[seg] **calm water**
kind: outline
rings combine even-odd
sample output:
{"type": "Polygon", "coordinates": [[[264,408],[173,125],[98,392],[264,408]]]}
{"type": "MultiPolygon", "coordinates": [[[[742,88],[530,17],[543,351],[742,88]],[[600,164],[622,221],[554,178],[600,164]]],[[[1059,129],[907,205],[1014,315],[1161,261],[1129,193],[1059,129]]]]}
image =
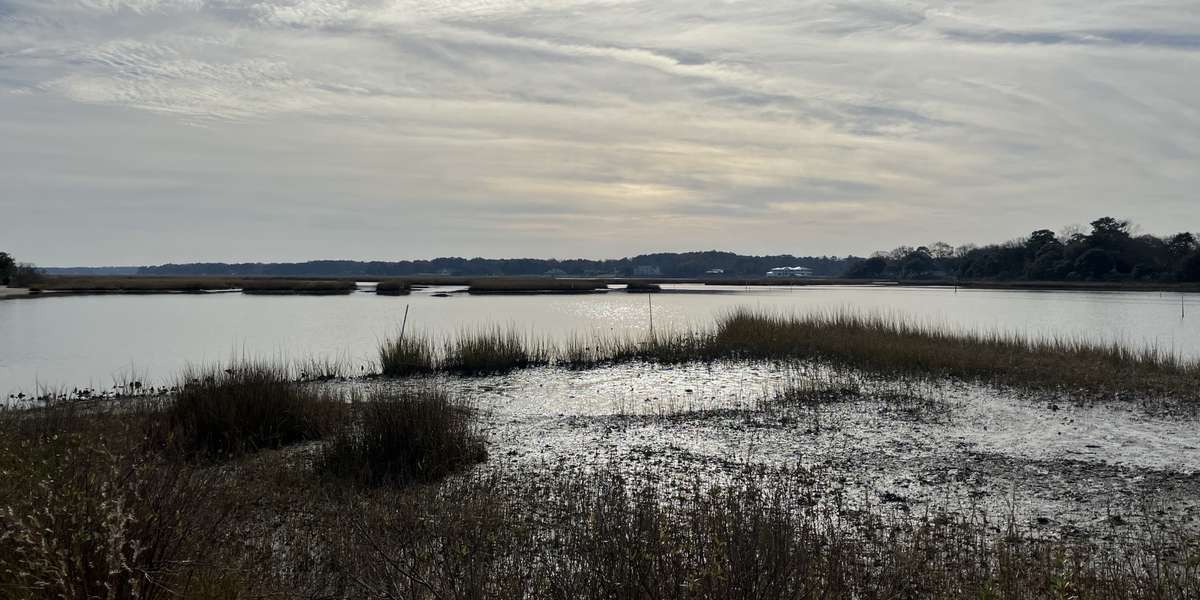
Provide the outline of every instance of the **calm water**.
{"type": "MultiPolygon", "coordinates": [[[[406,306],[410,308],[408,328],[437,335],[485,326],[511,324],[535,334],[556,337],[574,334],[644,332],[649,328],[648,296],[617,292],[595,295],[471,296],[433,297],[434,289],[403,297],[381,297],[366,293],[335,297],[206,295],[87,296],[0,301],[0,394],[40,387],[111,386],[113,381],[131,376],[151,382],[167,382],[185,365],[224,361],[236,356],[296,360],[310,357],[342,359],[358,367],[373,362],[379,341],[399,330],[406,306]]],[[[1150,345],[1200,359],[1200,296],[1186,296],[1187,318],[1180,316],[1181,294],[1118,292],[1042,292],[922,288],[821,286],[798,288],[724,288],[677,286],[695,293],[668,293],[653,295],[653,315],[656,329],[705,327],[724,311],[741,306],[793,312],[844,309],[895,313],[953,328],[1006,331],[1025,334],[1079,336],[1137,346],[1150,345]]]]}

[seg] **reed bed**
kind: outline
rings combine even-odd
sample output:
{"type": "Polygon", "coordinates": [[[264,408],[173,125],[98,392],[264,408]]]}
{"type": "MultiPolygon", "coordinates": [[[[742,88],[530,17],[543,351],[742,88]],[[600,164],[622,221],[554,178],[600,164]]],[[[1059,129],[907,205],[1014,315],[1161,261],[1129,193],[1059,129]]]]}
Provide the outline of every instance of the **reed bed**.
{"type": "Polygon", "coordinates": [[[896,517],[876,508],[850,511],[816,504],[817,487],[805,471],[765,473],[748,470],[727,485],[685,480],[675,487],[605,469],[582,478],[570,472],[524,473],[507,478],[486,474],[450,480],[382,501],[361,503],[324,529],[330,555],[320,557],[336,566],[334,581],[324,580],[322,590],[332,596],[416,598],[580,598],[584,599],[739,598],[926,598],[1095,599],[1188,598],[1200,590],[1199,545],[1184,534],[1167,530],[1126,537],[1110,545],[1041,539],[1014,526],[992,528],[983,515],[896,517]]]}
{"type": "Polygon", "coordinates": [[[1159,396],[1195,397],[1200,381],[1200,365],[1154,349],[1132,350],[1116,344],[1102,345],[1079,339],[1034,339],[1000,333],[975,332],[969,333],[952,332],[895,316],[838,311],[801,315],[781,315],[740,309],[722,317],[711,340],[711,355],[749,359],[815,359],[890,375],[913,374],[954,377],[1028,388],[1050,388],[1087,394],[1126,393],[1159,396]]]}
{"type": "Polygon", "coordinates": [[[242,280],[237,278],[209,277],[192,278],[188,277],[50,277],[33,287],[46,291],[81,293],[161,293],[168,292],[197,293],[236,289],[241,287],[242,280]]]}
{"type": "MultiPolygon", "coordinates": [[[[290,428],[296,435],[220,446],[278,451],[245,453],[222,463],[184,462],[142,434],[174,411],[170,404],[58,404],[34,411],[0,412],[0,598],[227,598],[240,597],[560,599],[763,598],[1099,599],[1200,598],[1200,541],[1188,532],[1151,520],[1108,541],[1041,537],[1002,515],[900,514],[875,506],[852,506],[830,495],[828,482],[805,469],[766,471],[747,468],[728,481],[711,482],[685,476],[667,482],[655,470],[627,473],[608,466],[582,476],[576,469],[538,466],[462,472],[484,456],[475,414],[435,387],[373,391],[325,420],[335,428],[290,428]],[[315,439],[312,444],[287,448],[286,444],[315,439]]],[[[208,404],[224,406],[266,397],[281,421],[296,423],[296,388],[315,402],[320,386],[284,382],[286,368],[197,369],[183,379],[208,404]]],[[[817,383],[874,390],[870,379],[830,378],[817,383]]],[[[237,427],[236,431],[256,439],[256,427],[237,427]]],[[[325,397],[325,403],[346,407],[338,398],[325,397]]]]}
{"type": "Polygon", "coordinates": [[[277,279],[257,279],[253,280],[244,280],[240,286],[244,294],[259,295],[340,295],[353,293],[356,289],[356,282],[343,280],[299,280],[277,279]]]}
{"type": "Polygon", "coordinates": [[[549,364],[553,357],[553,348],[543,340],[524,335],[514,329],[491,328],[472,332],[465,332],[446,342],[440,367],[447,371],[464,374],[486,374],[549,364]]]}
{"type": "Polygon", "coordinates": [[[238,362],[225,368],[213,367],[185,372],[175,394],[161,414],[152,419],[151,439],[170,453],[189,458],[223,458],[318,439],[330,430],[340,417],[343,407],[340,397],[316,387],[302,385],[294,381],[287,367],[266,363],[238,362]]]}
{"type": "Polygon", "coordinates": [[[468,292],[474,294],[547,293],[586,293],[604,290],[608,287],[604,280],[577,279],[561,279],[549,277],[513,278],[505,277],[475,279],[470,281],[468,292]]]}
{"type": "Polygon", "coordinates": [[[454,402],[444,389],[428,386],[389,392],[375,391],[353,405],[352,414],[321,449],[317,462],[319,472],[365,485],[372,486],[433,482],[472,464],[485,460],[487,456],[483,441],[473,418],[471,409],[454,402]]]}
{"type": "Polygon", "coordinates": [[[813,361],[858,369],[884,378],[952,378],[1033,390],[1047,390],[1084,399],[1104,397],[1146,400],[1156,398],[1196,400],[1200,394],[1200,363],[1151,348],[1137,351],[1117,344],[1100,344],[1081,339],[1036,339],[1001,333],[952,331],[890,315],[837,311],[789,315],[741,309],[722,315],[711,330],[672,331],[638,338],[631,335],[574,335],[558,343],[499,328],[447,340],[443,354],[435,353],[433,342],[388,341],[380,349],[384,375],[401,375],[417,372],[448,371],[465,374],[484,374],[525,367],[553,364],[569,368],[589,368],[604,364],[638,361],[672,363],[747,360],[813,361]],[[420,369],[404,369],[404,356],[417,356],[420,369]]]}

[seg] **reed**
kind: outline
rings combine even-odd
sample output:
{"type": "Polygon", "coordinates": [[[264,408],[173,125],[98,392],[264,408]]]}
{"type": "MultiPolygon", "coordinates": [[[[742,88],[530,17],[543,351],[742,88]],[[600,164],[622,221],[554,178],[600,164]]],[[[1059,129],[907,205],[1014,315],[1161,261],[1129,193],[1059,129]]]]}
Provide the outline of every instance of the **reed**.
{"type": "Polygon", "coordinates": [[[721,318],[710,343],[712,355],[748,359],[815,359],[889,375],[914,374],[955,377],[1026,388],[1050,388],[1096,395],[1130,393],[1194,398],[1200,379],[1200,365],[1154,349],[1132,350],[1116,344],[1104,345],[1078,339],[1035,339],[992,332],[958,333],[914,322],[897,316],[840,311],[798,315],[783,315],[737,309],[721,318]]]}
{"type": "Polygon", "coordinates": [[[167,293],[171,292],[196,293],[236,289],[241,287],[241,280],[236,278],[214,277],[48,277],[37,285],[38,290],[77,293],[167,293]]]}
{"type": "Polygon", "coordinates": [[[252,279],[243,281],[241,286],[243,293],[254,295],[337,295],[350,294],[356,290],[356,285],[353,281],[339,280],[301,280],[279,279],[252,279]]]}
{"type": "Polygon", "coordinates": [[[435,387],[420,387],[388,392],[375,391],[362,401],[356,402],[350,417],[322,449],[317,460],[317,469],[324,474],[371,486],[432,482],[469,465],[487,459],[484,443],[473,418],[471,408],[451,400],[445,390],[435,387]]]}
{"type": "Polygon", "coordinates": [[[0,468],[5,484],[0,486],[0,599],[61,598],[106,598],[115,600],[202,597],[210,590],[243,586],[226,551],[235,535],[228,527],[229,507],[218,499],[218,474],[168,462],[143,446],[141,432],[146,413],[124,405],[119,411],[61,403],[30,411],[0,412],[0,468]]]}
{"type": "Polygon", "coordinates": [[[727,485],[696,482],[670,487],[607,470],[584,477],[555,473],[508,478],[485,475],[418,490],[384,506],[369,505],[342,520],[330,545],[350,595],[416,598],[482,597],[607,599],[716,598],[934,598],[1092,598],[1108,600],[1143,598],[1187,598],[1200,589],[1199,544],[1180,532],[1165,531],[1128,536],[1108,546],[1039,538],[1014,526],[994,533],[978,518],[931,514],[909,518],[889,516],[876,508],[846,510],[818,505],[806,472],[744,473],[727,485]]]}
{"type": "Polygon", "coordinates": [[[224,368],[216,367],[186,371],[178,385],[179,391],[170,401],[161,415],[152,420],[150,435],[155,443],[169,452],[187,458],[221,458],[318,439],[336,422],[342,409],[340,398],[327,391],[293,382],[288,367],[266,363],[238,362],[224,368]]]}
{"type": "Polygon", "coordinates": [[[446,342],[440,368],[450,372],[464,374],[488,374],[549,364],[553,356],[553,348],[544,341],[524,335],[512,328],[504,329],[497,327],[462,333],[446,342]]]}
{"type": "Polygon", "coordinates": [[[468,290],[470,294],[502,294],[525,293],[587,293],[601,291],[607,288],[606,282],[602,280],[580,279],[562,279],[547,277],[515,278],[506,277],[484,278],[471,280],[468,290]]]}
{"type": "Polygon", "coordinates": [[[437,368],[437,359],[435,347],[432,339],[424,334],[408,332],[395,338],[382,342],[379,349],[380,363],[382,374],[395,377],[429,373],[434,372],[437,368]]]}

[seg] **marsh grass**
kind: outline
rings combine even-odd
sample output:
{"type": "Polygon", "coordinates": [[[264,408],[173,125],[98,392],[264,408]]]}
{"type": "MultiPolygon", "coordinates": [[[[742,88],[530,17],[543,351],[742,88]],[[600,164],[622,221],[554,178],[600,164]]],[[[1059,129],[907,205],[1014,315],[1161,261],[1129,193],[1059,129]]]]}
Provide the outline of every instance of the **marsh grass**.
{"type": "Polygon", "coordinates": [[[410,283],[406,280],[385,280],[378,283],[376,289],[377,295],[399,296],[403,295],[407,295],[411,293],[412,287],[410,283]]]}
{"type": "Polygon", "coordinates": [[[310,357],[295,361],[289,376],[300,382],[310,381],[329,381],[347,378],[355,374],[350,360],[346,358],[323,357],[319,358],[310,357]]]}
{"type": "Polygon", "coordinates": [[[468,292],[472,294],[548,293],[586,293],[605,290],[608,286],[604,280],[579,279],[563,279],[548,277],[515,278],[511,277],[498,277],[474,279],[470,281],[468,292]]]}
{"type": "Polygon", "coordinates": [[[344,409],[341,398],[331,392],[292,381],[288,367],[268,363],[236,362],[224,368],[216,367],[188,371],[183,376],[178,391],[161,414],[153,418],[151,436],[158,444],[172,453],[191,458],[225,458],[268,448],[276,448],[300,442],[317,439],[330,430],[344,409]]]}
{"type": "Polygon", "coordinates": [[[791,316],[739,309],[721,318],[711,341],[711,354],[744,359],[815,359],[890,376],[913,375],[947,376],[1027,388],[1052,388],[1089,394],[1136,393],[1193,398],[1200,383],[1200,365],[1154,349],[1132,350],[1117,344],[1105,345],[1069,338],[1035,339],[990,332],[961,333],[948,331],[895,316],[839,311],[791,316]]]}
{"type": "Polygon", "coordinates": [[[450,372],[464,374],[488,374],[549,364],[553,357],[553,348],[543,340],[522,334],[514,328],[504,329],[498,327],[463,332],[446,342],[443,353],[440,368],[450,372]]]}
{"type": "Polygon", "coordinates": [[[679,475],[668,482],[655,470],[624,472],[604,465],[590,472],[542,466],[461,472],[480,455],[472,414],[436,388],[414,388],[393,394],[377,390],[340,415],[323,451],[305,447],[250,454],[218,465],[182,463],[156,453],[141,439],[142,421],[153,416],[156,405],[56,405],[43,410],[0,412],[0,598],[247,598],[254,597],[575,599],[764,598],[1098,599],[1200,598],[1200,542],[1189,531],[1151,520],[1108,541],[1042,537],[999,515],[897,514],[877,506],[849,506],[827,497],[830,483],[804,469],[769,471],[747,468],[720,482],[679,475]],[[344,485],[348,481],[398,485],[344,485]]]}
{"type": "Polygon", "coordinates": [[[81,293],[156,293],[168,292],[195,293],[235,289],[241,287],[241,280],[236,278],[210,277],[49,277],[36,285],[38,289],[49,291],[81,293]]]}
{"type": "MultiPolygon", "coordinates": [[[[890,381],[913,383],[947,378],[1040,391],[1083,400],[1102,398],[1195,400],[1200,398],[1200,364],[1154,348],[1133,349],[1117,344],[1102,344],[1074,338],[1039,339],[994,332],[957,332],[891,315],[837,311],[789,315],[742,309],[722,315],[711,330],[670,331],[638,338],[628,335],[573,335],[560,344],[499,328],[464,334],[445,342],[443,355],[437,356],[422,343],[409,351],[408,342],[385,342],[380,352],[385,374],[390,374],[387,364],[404,364],[393,358],[410,354],[421,356],[419,373],[442,370],[465,374],[487,374],[515,368],[553,364],[569,368],[588,368],[611,363],[643,361],[667,364],[732,360],[809,361],[856,369],[890,381]]],[[[393,374],[407,374],[406,369],[396,369],[393,374]]]]}
{"type": "Polygon", "coordinates": [[[403,376],[430,373],[436,370],[438,359],[433,341],[429,336],[419,333],[408,332],[382,343],[379,350],[381,371],[385,376],[403,376]]]}
{"type": "Polygon", "coordinates": [[[166,462],[160,455],[147,451],[141,433],[146,414],[137,407],[123,406],[117,411],[64,403],[32,410],[0,412],[0,469],[5,484],[0,485],[0,598],[102,598],[121,600],[206,596],[206,591],[241,584],[225,551],[229,508],[217,499],[216,474],[166,462]],[[212,569],[217,563],[230,568],[212,569]]]}
{"type": "Polygon", "coordinates": [[[356,282],[345,280],[302,280],[280,279],[248,279],[242,281],[240,286],[244,294],[259,295],[340,295],[353,293],[356,289],[356,282]]]}
{"type": "Polygon", "coordinates": [[[474,463],[485,460],[487,456],[483,441],[469,407],[453,401],[444,389],[427,386],[387,392],[376,391],[354,404],[348,419],[322,448],[316,461],[317,471],[326,475],[370,486],[432,482],[474,463]]]}
{"type": "Polygon", "coordinates": [[[949,598],[1188,598],[1200,589],[1197,542],[1178,532],[1163,531],[1163,538],[1133,536],[1108,546],[1041,539],[1016,528],[995,532],[977,518],[940,515],[892,518],[876,510],[843,510],[821,506],[805,473],[743,473],[728,484],[694,483],[672,488],[607,470],[584,477],[552,472],[512,480],[486,475],[449,481],[436,488],[417,489],[391,502],[348,514],[331,539],[349,593],[377,597],[430,598],[579,598],[583,599],[738,598],[949,598]]]}

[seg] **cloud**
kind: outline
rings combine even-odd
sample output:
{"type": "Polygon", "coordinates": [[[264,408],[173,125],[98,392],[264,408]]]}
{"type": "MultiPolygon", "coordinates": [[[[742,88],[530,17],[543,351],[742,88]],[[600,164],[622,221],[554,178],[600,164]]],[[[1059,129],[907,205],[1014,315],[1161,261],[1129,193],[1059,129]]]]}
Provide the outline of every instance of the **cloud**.
{"type": "Polygon", "coordinates": [[[0,0],[0,173],[12,191],[0,204],[26,226],[6,240],[16,252],[49,263],[235,259],[285,260],[329,256],[390,257],[433,254],[620,255],[663,248],[714,247],[766,252],[864,253],[898,243],[990,241],[1113,212],[1139,221],[1151,232],[1182,226],[1194,208],[1200,143],[1200,18],[1189,0],[1067,0],[1051,3],[769,0],[761,2],[646,0],[0,0]],[[101,221],[111,236],[100,253],[74,238],[48,246],[40,230],[84,231],[101,221]]]}

